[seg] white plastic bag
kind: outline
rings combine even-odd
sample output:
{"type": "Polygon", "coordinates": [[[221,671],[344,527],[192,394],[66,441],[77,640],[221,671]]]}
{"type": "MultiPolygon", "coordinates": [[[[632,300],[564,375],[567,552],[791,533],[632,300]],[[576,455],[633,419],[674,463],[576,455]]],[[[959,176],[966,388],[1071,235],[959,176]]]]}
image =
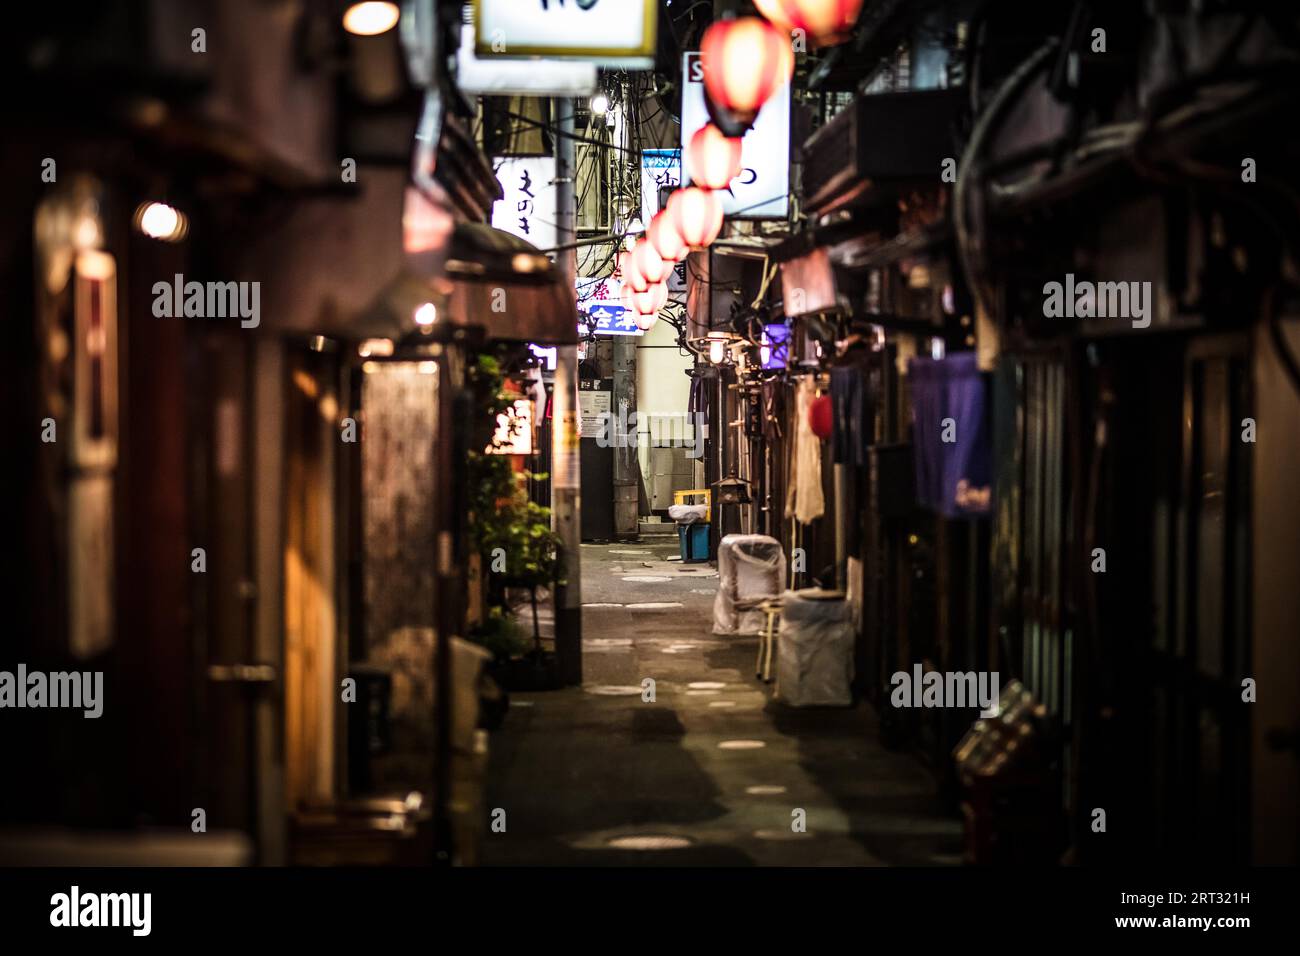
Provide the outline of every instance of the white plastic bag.
{"type": "Polygon", "coordinates": [[[730,534],[721,539],[718,553],[719,587],[715,598],[713,634],[751,636],[761,633],[765,620],[763,612],[756,609],[739,609],[736,604],[776,596],[782,592],[786,569],[786,560],[779,542],[770,536],[730,534]]]}
{"type": "Polygon", "coordinates": [[[852,703],[851,682],[853,675],[854,633],[851,608],[842,594],[811,588],[784,593],[777,653],[777,681],[779,697],[793,707],[818,706],[848,706],[852,703]]]}

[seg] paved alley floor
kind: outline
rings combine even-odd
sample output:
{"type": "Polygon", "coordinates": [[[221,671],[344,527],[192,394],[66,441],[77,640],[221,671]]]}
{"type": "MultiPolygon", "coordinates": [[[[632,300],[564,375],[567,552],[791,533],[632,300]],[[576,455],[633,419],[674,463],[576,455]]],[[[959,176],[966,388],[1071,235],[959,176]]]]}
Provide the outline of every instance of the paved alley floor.
{"type": "Polygon", "coordinates": [[[486,834],[482,861],[488,865],[953,865],[960,862],[960,822],[940,806],[931,777],[913,757],[883,749],[869,708],[796,710],[770,699],[770,690],[754,677],[757,638],[724,638],[711,635],[711,608],[718,577],[713,566],[665,560],[678,554],[676,539],[651,537],[635,544],[583,545],[583,688],[513,695],[503,727],[492,734],[487,806],[506,810],[506,832],[486,834]],[[655,702],[642,701],[642,680],[655,680],[655,702]],[[807,832],[794,832],[801,810],[807,832]]]}

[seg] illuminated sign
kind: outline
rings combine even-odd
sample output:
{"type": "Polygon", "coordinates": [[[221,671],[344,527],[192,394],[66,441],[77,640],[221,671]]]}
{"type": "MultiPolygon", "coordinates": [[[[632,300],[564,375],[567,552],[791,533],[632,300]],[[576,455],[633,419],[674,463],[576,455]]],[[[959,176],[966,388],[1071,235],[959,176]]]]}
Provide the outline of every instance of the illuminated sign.
{"type": "Polygon", "coordinates": [[[498,414],[496,427],[491,443],[485,450],[486,454],[509,455],[531,455],[533,451],[533,402],[528,399],[519,399],[514,402],[512,407],[498,414]]]}
{"type": "Polygon", "coordinates": [[[675,187],[679,186],[681,181],[681,151],[676,149],[647,149],[642,151],[641,171],[642,221],[647,227],[656,213],[660,210],[659,189],[664,186],[675,187]]]}
{"type": "MultiPolygon", "coordinates": [[[[733,218],[786,218],[788,214],[790,159],[790,88],[788,83],[777,90],[763,107],[753,126],[742,138],[742,172],[731,182],[729,191],[721,191],[724,214],[733,218]]],[[[691,136],[710,121],[705,100],[699,52],[689,52],[684,55],[681,130],[683,146],[690,143],[691,136]]],[[[689,173],[683,168],[682,185],[689,184],[689,173]]]]}
{"type": "Polygon", "coordinates": [[[475,53],[475,30],[470,23],[462,26],[461,44],[457,52],[456,83],[462,92],[471,95],[510,95],[587,97],[597,89],[597,66],[590,62],[537,59],[517,60],[479,58],[475,53]]]}
{"type": "Polygon", "coordinates": [[[583,60],[631,69],[649,69],[654,63],[659,0],[475,0],[474,9],[477,37],[475,52],[482,58],[543,57],[583,60]]]}
{"type": "Polygon", "coordinates": [[[527,240],[540,249],[548,249],[557,245],[557,201],[555,181],[555,160],[552,156],[496,158],[493,164],[503,191],[503,199],[495,202],[492,218],[492,226],[527,240]]]}

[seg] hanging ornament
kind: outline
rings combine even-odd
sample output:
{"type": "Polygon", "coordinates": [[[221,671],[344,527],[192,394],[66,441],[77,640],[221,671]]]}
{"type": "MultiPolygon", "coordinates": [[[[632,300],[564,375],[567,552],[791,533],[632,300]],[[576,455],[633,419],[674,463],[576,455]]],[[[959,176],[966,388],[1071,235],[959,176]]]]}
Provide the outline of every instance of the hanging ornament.
{"type": "Polygon", "coordinates": [[[685,258],[689,252],[689,248],[677,231],[665,208],[657,213],[653,218],[646,234],[648,240],[659,254],[661,258],[667,262],[678,262],[685,258]]]}
{"type": "Polygon", "coordinates": [[[755,5],[763,16],[784,33],[789,34],[797,30],[806,35],[815,46],[836,44],[844,41],[851,34],[863,6],[863,0],[754,0],[755,5]]]}
{"type": "Polygon", "coordinates": [[[672,219],[673,226],[684,243],[693,248],[703,248],[712,243],[721,230],[723,215],[721,198],[714,192],[694,186],[672,192],[667,213],[672,219]]]}
{"type": "Polygon", "coordinates": [[[666,262],[648,239],[642,239],[637,243],[632,256],[634,268],[652,284],[665,281],[672,272],[673,262],[666,262]]]}
{"type": "Polygon", "coordinates": [[[667,286],[663,282],[652,284],[646,292],[634,292],[632,296],[633,308],[637,313],[654,315],[666,305],[668,296],[667,286]]]}
{"type": "Polygon", "coordinates": [[[685,155],[687,171],[693,184],[706,189],[719,190],[726,189],[734,178],[741,172],[742,141],[738,138],[727,137],[712,122],[697,130],[690,140],[685,155]]]}
{"type": "Polygon", "coordinates": [[[739,137],[752,125],[764,103],[792,77],[794,60],[790,36],[759,17],[742,17],[734,19],[716,21],[706,30],[701,43],[701,62],[707,102],[712,119],[726,136],[739,137]]]}

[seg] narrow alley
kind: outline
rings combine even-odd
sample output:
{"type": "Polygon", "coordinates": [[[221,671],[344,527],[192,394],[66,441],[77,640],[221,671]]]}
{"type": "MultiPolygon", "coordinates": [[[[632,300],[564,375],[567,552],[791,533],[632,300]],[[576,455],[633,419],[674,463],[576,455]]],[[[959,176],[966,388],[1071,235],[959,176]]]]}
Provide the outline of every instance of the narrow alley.
{"type": "Polygon", "coordinates": [[[644,536],[640,544],[583,545],[584,685],[557,691],[513,695],[503,727],[493,735],[487,805],[506,810],[506,832],[485,835],[482,862],[491,865],[953,865],[961,863],[961,823],[941,805],[932,776],[912,757],[883,749],[869,708],[795,710],[770,700],[771,690],[755,677],[758,637],[713,637],[710,625],[718,572],[707,564],[682,564],[675,536],[644,536]],[[806,833],[792,830],[792,812],[806,812],[806,833]],[[654,680],[654,702],[642,702],[644,680],[654,680]]]}

